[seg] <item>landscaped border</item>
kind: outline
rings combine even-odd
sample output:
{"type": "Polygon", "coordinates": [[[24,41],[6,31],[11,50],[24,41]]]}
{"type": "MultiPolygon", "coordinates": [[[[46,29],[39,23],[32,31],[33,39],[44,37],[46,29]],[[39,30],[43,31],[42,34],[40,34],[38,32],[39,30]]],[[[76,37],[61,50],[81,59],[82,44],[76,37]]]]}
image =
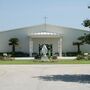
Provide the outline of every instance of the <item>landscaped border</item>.
{"type": "Polygon", "coordinates": [[[33,60],[15,60],[9,61],[11,60],[4,60],[6,61],[1,60],[0,63],[1,64],[18,64],[16,65],[21,64],[90,64],[90,60],[61,60],[51,61],[47,61],[33,60]]]}

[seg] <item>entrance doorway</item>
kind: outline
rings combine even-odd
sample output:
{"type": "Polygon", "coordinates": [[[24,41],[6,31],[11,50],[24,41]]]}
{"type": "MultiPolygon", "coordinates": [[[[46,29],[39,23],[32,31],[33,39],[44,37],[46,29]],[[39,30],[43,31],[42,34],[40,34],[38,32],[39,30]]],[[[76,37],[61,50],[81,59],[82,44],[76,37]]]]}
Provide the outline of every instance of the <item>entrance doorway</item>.
{"type": "MultiPolygon", "coordinates": [[[[47,48],[48,49],[47,54],[48,57],[52,56],[53,52],[52,54],[53,50],[52,44],[45,44],[47,48]]],[[[44,44],[39,44],[39,55],[42,55],[42,52],[41,51],[44,44]]]]}

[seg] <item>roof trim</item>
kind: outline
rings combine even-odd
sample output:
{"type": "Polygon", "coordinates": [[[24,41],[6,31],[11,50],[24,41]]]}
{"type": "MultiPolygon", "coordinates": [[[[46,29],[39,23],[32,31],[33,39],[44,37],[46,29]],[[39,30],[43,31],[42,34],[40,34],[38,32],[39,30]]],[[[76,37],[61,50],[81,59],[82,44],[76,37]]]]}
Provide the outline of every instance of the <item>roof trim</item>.
{"type": "Polygon", "coordinates": [[[62,37],[63,35],[64,34],[60,34],[52,32],[34,32],[36,33],[31,33],[27,36],[32,37],[62,37]]]}

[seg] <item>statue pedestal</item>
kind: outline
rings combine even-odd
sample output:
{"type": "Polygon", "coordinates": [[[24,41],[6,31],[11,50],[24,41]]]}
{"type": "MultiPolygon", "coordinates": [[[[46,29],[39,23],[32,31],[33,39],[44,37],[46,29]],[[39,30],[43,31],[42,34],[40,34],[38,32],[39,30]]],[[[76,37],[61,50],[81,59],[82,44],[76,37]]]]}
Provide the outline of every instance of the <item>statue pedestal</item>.
{"type": "Polygon", "coordinates": [[[41,58],[42,61],[49,61],[48,57],[45,55],[44,54],[41,58]]]}

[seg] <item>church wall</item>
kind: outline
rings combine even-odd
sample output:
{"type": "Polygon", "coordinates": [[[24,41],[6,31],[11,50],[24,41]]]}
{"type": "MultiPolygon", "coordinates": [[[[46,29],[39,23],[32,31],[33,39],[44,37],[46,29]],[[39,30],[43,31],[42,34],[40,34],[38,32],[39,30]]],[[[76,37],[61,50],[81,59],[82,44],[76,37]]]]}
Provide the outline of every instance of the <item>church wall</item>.
{"type": "MultiPolygon", "coordinates": [[[[89,33],[89,31],[86,31],[77,29],[67,28],[62,28],[61,26],[61,28],[57,26],[51,26],[53,27],[47,26],[48,30],[47,28],[47,31],[51,30],[49,31],[58,33],[63,34],[63,52],[73,52],[77,51],[77,47],[72,45],[73,42],[77,41],[77,38],[83,35],[85,34],[83,33],[89,33]]],[[[90,45],[82,45],[81,48],[82,52],[90,52],[90,45]]]]}
{"type": "MultiPolygon", "coordinates": [[[[15,37],[19,39],[19,45],[16,49],[16,51],[20,51],[29,53],[29,41],[30,33],[35,32],[43,32],[41,31],[53,32],[58,33],[63,35],[63,52],[73,52],[77,50],[77,47],[72,45],[73,42],[78,40],[76,39],[80,36],[84,35],[84,33],[89,33],[88,31],[80,30],[79,29],[67,28],[62,27],[53,25],[48,25],[46,26],[46,30],[44,29],[45,27],[44,25],[39,25],[37,26],[33,26],[28,28],[24,28],[12,30],[1,32],[0,33],[0,52],[6,52],[11,51],[11,47],[8,45],[8,41],[10,38],[14,38],[15,37]]],[[[81,50],[84,52],[90,52],[90,45],[83,45],[82,47],[81,45],[81,50]]],[[[56,48],[57,45],[56,44],[58,43],[53,40],[55,39],[51,39],[54,41],[52,41],[54,44],[56,48]]],[[[36,40],[37,42],[33,42],[37,44],[38,43],[38,40],[36,40]]],[[[58,49],[57,48],[55,49],[54,50],[54,51],[58,49]]],[[[36,49],[34,48],[36,51],[37,49],[36,47],[36,49]]]]}

